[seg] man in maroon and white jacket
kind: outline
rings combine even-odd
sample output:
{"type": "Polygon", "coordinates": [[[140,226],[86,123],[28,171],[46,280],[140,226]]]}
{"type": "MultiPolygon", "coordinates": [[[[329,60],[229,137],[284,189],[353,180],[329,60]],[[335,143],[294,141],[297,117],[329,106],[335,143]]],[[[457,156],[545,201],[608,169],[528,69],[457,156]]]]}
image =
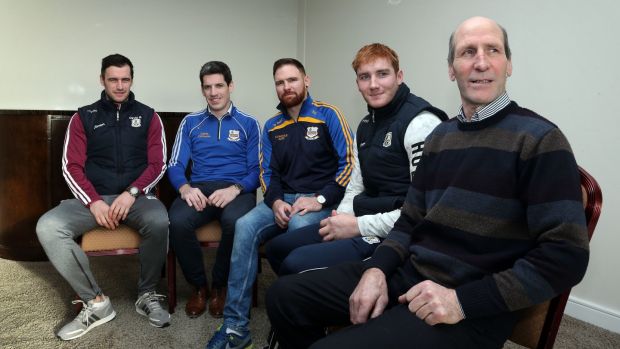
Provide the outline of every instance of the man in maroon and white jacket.
{"type": "Polygon", "coordinates": [[[100,81],[104,88],[99,101],[81,108],[71,118],[65,138],[62,163],[63,175],[75,198],[63,201],[40,218],[36,229],[39,240],[52,264],[69,283],[81,299],[84,308],[75,319],[59,330],[57,336],[64,340],[70,340],[86,334],[90,329],[113,319],[116,314],[108,298],[98,286],[91,272],[87,257],[75,241],[83,233],[98,226],[114,230],[122,223],[138,231],[141,235],[140,252],[140,277],[135,311],[147,317],[152,326],[164,327],[170,324],[170,315],[161,306],[159,302],[163,297],[155,292],[165,260],[168,236],[168,218],[165,206],[152,194],[152,190],[165,172],[166,153],[164,129],[159,115],[151,108],[137,101],[130,89],[133,81],[133,65],[129,59],[119,54],[114,54],[103,58],[100,81]]]}

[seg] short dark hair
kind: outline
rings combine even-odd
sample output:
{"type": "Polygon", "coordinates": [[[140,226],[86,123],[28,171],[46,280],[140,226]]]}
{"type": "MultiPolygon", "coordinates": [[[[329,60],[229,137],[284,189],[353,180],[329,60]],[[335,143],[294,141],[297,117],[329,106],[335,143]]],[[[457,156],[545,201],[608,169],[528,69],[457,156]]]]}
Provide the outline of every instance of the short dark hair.
{"type": "Polygon", "coordinates": [[[130,67],[130,73],[132,80],[134,76],[133,63],[126,57],[120,54],[112,54],[107,56],[102,59],[101,70],[101,76],[103,77],[107,68],[111,66],[120,67],[127,65],[130,67]]]}
{"type": "Polygon", "coordinates": [[[305,69],[302,63],[296,59],[292,58],[282,58],[275,61],[273,67],[273,76],[275,76],[275,72],[281,67],[285,65],[292,65],[298,68],[300,72],[304,75],[306,75],[305,69]]]}
{"type": "Polygon", "coordinates": [[[219,61],[209,61],[202,66],[200,70],[199,78],[202,85],[204,75],[222,74],[228,86],[232,81],[232,75],[230,69],[226,63],[219,61]]]}
{"type": "MultiPolygon", "coordinates": [[[[506,29],[497,23],[497,25],[501,30],[503,35],[504,51],[506,56],[508,60],[511,60],[511,52],[508,39],[508,35],[506,29]]],[[[455,57],[455,45],[454,38],[456,30],[450,35],[449,42],[449,46],[448,59],[447,59],[450,66],[453,64],[455,57]]]]}

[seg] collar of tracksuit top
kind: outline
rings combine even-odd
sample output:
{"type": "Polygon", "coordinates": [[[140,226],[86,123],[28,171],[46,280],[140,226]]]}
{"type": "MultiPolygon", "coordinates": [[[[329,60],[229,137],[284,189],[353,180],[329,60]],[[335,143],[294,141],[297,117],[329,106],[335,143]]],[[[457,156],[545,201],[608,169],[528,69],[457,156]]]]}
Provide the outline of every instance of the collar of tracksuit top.
{"type": "Polygon", "coordinates": [[[219,118],[211,112],[210,107],[207,103],[206,115],[214,117],[218,119],[222,119],[227,116],[231,115],[233,107],[233,103],[231,100],[230,103],[226,113],[219,118]]]}
{"type": "Polygon", "coordinates": [[[475,112],[472,116],[470,121],[468,121],[464,113],[463,107],[461,106],[457,115],[458,120],[463,123],[467,123],[478,122],[496,114],[498,112],[504,108],[510,103],[510,99],[506,91],[499,96],[492,102],[481,108],[475,112]]]}

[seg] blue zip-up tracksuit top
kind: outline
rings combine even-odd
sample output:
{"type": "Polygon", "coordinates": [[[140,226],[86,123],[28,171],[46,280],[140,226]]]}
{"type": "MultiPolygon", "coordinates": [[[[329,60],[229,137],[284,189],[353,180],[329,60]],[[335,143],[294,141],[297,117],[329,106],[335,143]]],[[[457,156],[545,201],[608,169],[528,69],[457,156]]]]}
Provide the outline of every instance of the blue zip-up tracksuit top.
{"type": "Polygon", "coordinates": [[[168,175],[170,182],[177,191],[184,184],[188,183],[185,173],[189,160],[192,160],[190,182],[223,181],[239,184],[243,187],[243,192],[251,192],[258,188],[260,128],[258,121],[252,116],[244,113],[231,104],[228,112],[220,120],[206,109],[195,113],[189,114],[182,120],[177,133],[169,162],[168,175]]]}
{"type": "Polygon", "coordinates": [[[340,110],[330,104],[312,100],[309,93],[301,107],[297,122],[286,114],[286,109],[281,104],[277,107],[281,112],[266,121],[263,133],[261,159],[261,185],[266,192],[264,203],[270,207],[278,199],[282,199],[284,193],[322,194],[326,199],[325,207],[329,207],[338,203],[342,198],[353,168],[353,139],[349,125],[340,110]]]}

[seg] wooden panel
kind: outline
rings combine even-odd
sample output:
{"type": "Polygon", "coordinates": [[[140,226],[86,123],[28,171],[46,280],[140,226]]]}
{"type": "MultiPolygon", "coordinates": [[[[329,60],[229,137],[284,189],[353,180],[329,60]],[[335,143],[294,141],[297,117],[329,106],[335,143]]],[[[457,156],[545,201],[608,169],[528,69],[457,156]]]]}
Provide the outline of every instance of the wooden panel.
{"type": "MultiPolygon", "coordinates": [[[[46,258],[36,236],[36,224],[40,216],[58,204],[61,200],[73,197],[65,182],[61,169],[64,138],[69,121],[74,111],[40,111],[18,110],[10,111],[0,110],[0,258],[19,260],[42,260],[46,258]]],[[[167,112],[161,114],[166,134],[168,155],[170,154],[178,127],[185,113],[167,112]]],[[[165,175],[160,182],[160,198],[168,208],[177,195],[165,175]]]]}
{"type": "Polygon", "coordinates": [[[0,114],[0,257],[19,260],[40,260],[46,258],[38,242],[35,230],[38,219],[42,213],[46,212],[49,205],[47,165],[48,152],[47,141],[47,119],[45,115],[38,115],[0,114]]]}

